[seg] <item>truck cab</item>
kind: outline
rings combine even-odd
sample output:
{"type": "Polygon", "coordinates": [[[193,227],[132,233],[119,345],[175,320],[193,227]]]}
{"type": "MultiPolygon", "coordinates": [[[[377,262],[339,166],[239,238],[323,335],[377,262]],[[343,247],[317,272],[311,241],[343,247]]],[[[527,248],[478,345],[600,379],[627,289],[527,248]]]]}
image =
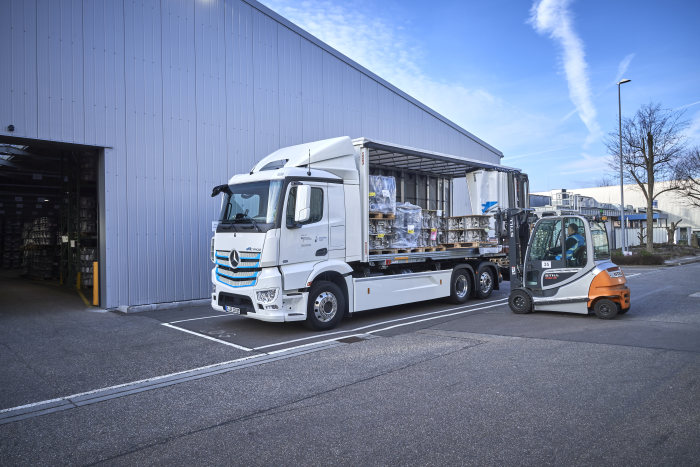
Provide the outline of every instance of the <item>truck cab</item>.
{"type": "MultiPolygon", "coordinates": [[[[250,173],[232,176],[227,185],[216,187],[212,196],[222,194],[221,210],[211,248],[212,260],[215,264],[212,270],[212,306],[215,310],[253,316],[260,320],[278,322],[307,319],[306,304],[312,280],[321,274],[340,288],[343,295],[347,295],[347,287],[342,274],[352,272],[347,263],[348,255],[359,258],[359,245],[354,253],[348,246],[346,221],[359,216],[358,208],[355,213],[347,210],[360,203],[357,175],[343,178],[326,170],[288,165],[290,158],[304,159],[304,154],[285,148],[261,160],[250,173]]],[[[338,141],[326,141],[315,147],[305,147],[313,156],[311,164],[324,165],[324,153],[337,157],[343,154],[354,165],[355,151],[348,138],[338,141]]],[[[337,314],[343,314],[347,300],[334,296],[337,314]]],[[[348,164],[335,162],[347,172],[353,168],[348,164]]],[[[322,318],[335,319],[336,313],[329,317],[330,308],[322,318]]]]}

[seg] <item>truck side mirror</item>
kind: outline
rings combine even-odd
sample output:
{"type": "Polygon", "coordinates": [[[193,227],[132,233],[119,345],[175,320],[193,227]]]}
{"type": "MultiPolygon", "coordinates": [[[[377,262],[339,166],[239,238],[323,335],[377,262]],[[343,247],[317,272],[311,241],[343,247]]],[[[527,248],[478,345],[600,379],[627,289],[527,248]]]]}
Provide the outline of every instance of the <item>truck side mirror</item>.
{"type": "Polygon", "coordinates": [[[294,221],[297,223],[302,223],[309,220],[311,212],[311,187],[308,185],[297,185],[295,210],[294,221]]]}

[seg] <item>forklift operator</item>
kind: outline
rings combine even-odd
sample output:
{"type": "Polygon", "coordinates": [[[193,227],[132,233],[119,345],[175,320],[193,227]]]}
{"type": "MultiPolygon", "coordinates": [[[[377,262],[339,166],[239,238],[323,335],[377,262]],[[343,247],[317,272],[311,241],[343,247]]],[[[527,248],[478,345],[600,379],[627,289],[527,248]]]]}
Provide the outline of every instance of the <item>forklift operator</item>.
{"type": "MultiPolygon", "coordinates": [[[[575,251],[576,251],[578,247],[585,245],[585,237],[578,232],[578,225],[574,223],[568,224],[567,233],[567,237],[565,241],[566,251],[566,256],[567,260],[571,260],[575,251]]],[[[561,252],[561,247],[556,247],[549,249],[549,254],[556,254],[555,259],[559,261],[562,257],[561,252]]]]}

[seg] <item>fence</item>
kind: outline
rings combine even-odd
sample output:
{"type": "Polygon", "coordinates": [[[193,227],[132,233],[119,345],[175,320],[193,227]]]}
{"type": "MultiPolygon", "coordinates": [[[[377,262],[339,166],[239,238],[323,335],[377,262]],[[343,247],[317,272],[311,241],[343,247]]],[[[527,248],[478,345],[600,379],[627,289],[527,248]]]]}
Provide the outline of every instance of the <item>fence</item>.
{"type": "MultiPolygon", "coordinates": [[[[628,247],[635,246],[642,244],[646,244],[646,236],[641,243],[639,237],[640,228],[625,228],[625,236],[627,240],[626,244],[628,247]]],[[[666,227],[653,227],[653,243],[666,243],[668,239],[666,227]]],[[[610,246],[613,248],[621,248],[622,244],[621,241],[622,237],[620,228],[614,228],[614,243],[610,246]]],[[[647,233],[647,229],[645,229],[645,236],[647,233]]]]}

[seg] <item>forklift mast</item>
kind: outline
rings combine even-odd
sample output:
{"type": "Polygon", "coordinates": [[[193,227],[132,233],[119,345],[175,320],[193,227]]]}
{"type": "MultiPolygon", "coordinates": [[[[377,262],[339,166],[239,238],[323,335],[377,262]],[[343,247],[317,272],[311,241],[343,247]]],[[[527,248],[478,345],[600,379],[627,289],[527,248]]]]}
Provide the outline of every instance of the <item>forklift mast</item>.
{"type": "Polygon", "coordinates": [[[525,261],[525,257],[530,235],[530,222],[533,215],[531,209],[509,209],[505,212],[506,232],[508,236],[510,275],[511,289],[518,288],[523,286],[523,266],[525,261]]]}

